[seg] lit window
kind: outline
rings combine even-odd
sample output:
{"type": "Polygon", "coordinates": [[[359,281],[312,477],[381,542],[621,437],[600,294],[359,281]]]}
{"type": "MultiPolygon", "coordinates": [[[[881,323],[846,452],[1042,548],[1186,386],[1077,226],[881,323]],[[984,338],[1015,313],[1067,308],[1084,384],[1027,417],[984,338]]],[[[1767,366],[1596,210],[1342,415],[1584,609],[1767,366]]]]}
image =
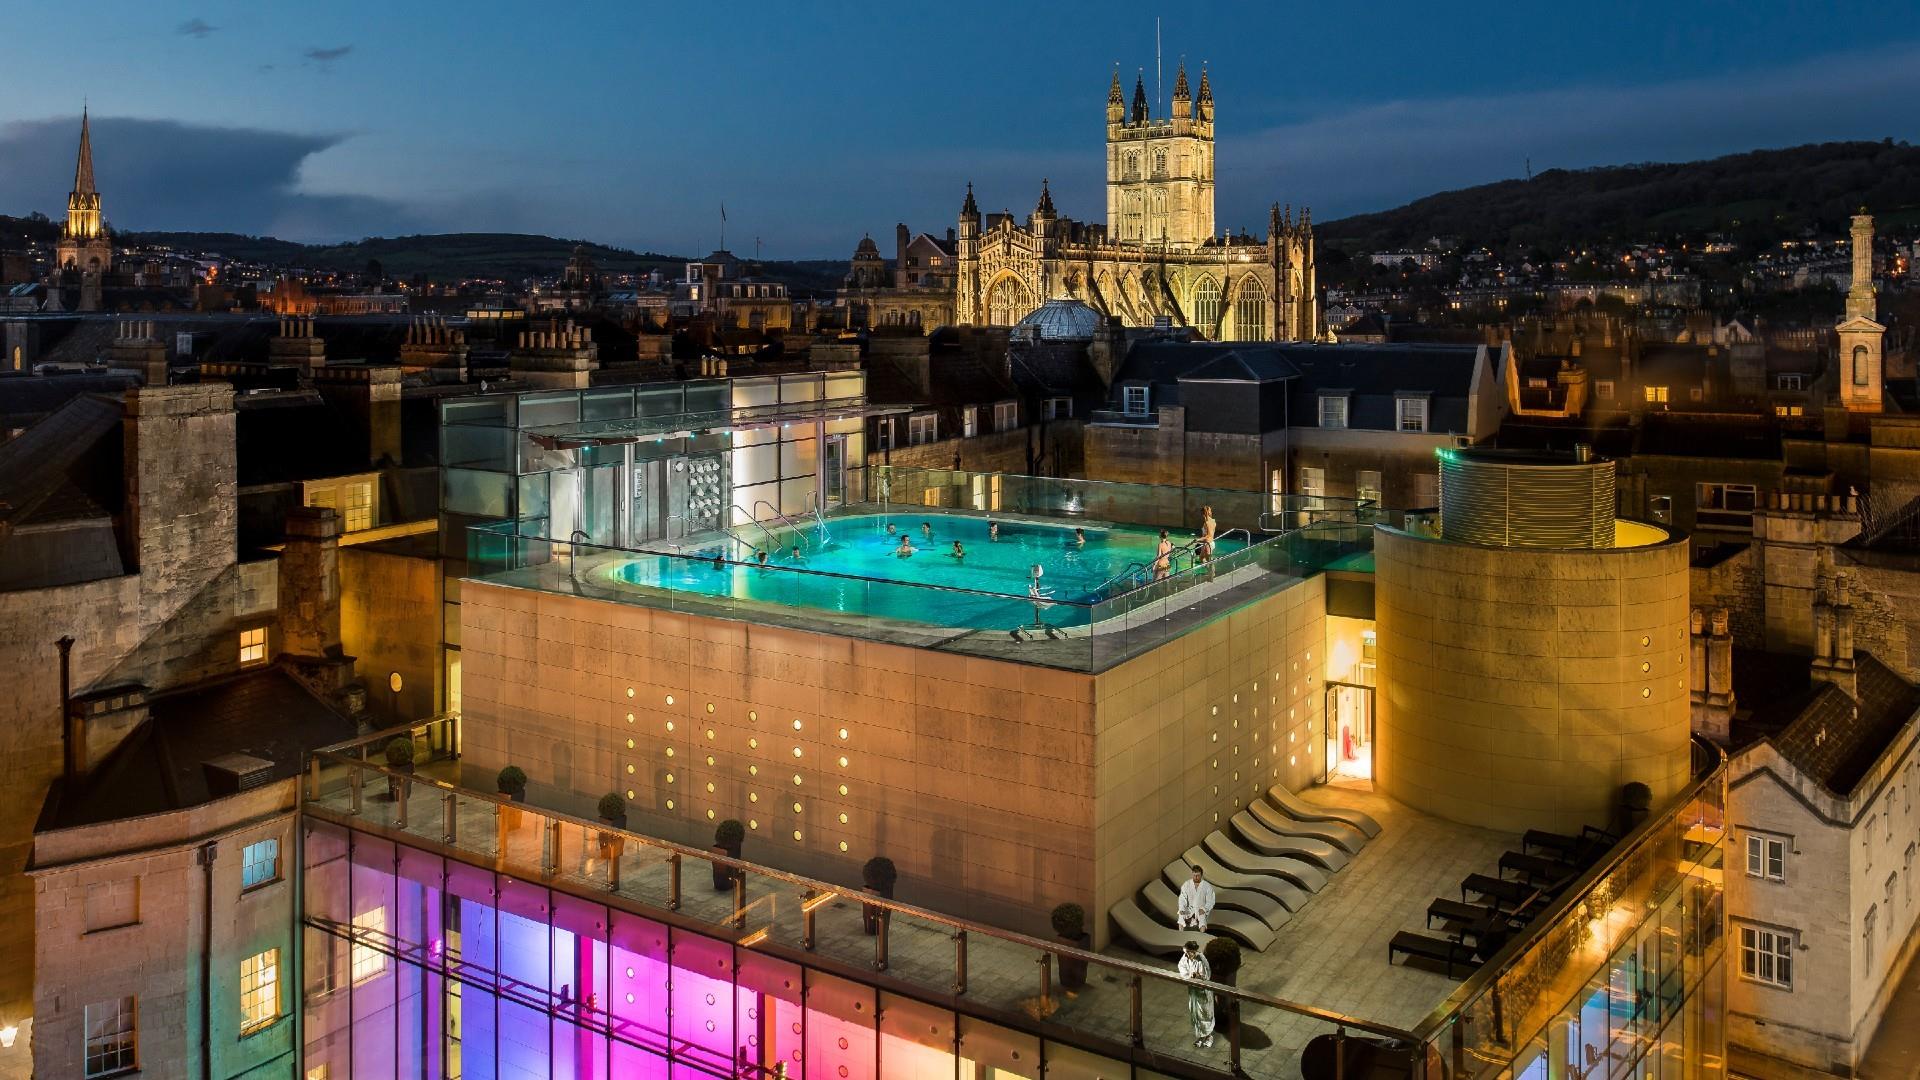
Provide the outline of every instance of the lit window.
{"type": "Polygon", "coordinates": [[[977,406],[967,406],[962,409],[962,425],[964,437],[975,437],[978,433],[978,415],[979,411],[977,406]]]}
{"type": "Polygon", "coordinates": [[[937,414],[928,413],[909,417],[909,445],[917,446],[937,441],[937,414]]]}
{"type": "Polygon", "coordinates": [[[994,404],[994,430],[999,432],[1012,431],[1018,426],[1018,403],[1013,401],[1005,401],[994,404]]]}
{"type": "Polygon", "coordinates": [[[264,626],[242,630],[240,636],[239,662],[243,665],[254,664],[264,662],[266,658],[267,638],[267,630],[264,626]]]}
{"type": "Polygon", "coordinates": [[[1345,396],[1323,395],[1319,397],[1319,426],[1323,428],[1345,429],[1348,425],[1348,400],[1345,396]]]}
{"type": "Polygon", "coordinates": [[[135,998],[124,997],[112,1001],[86,1005],[84,1011],[85,1036],[84,1059],[84,1076],[99,1077],[135,1068],[137,1036],[135,998]]]}
{"type": "Polygon", "coordinates": [[[343,529],[349,532],[364,530],[372,527],[372,489],[370,483],[356,483],[346,485],[343,529]]]}
{"type": "Polygon", "coordinates": [[[1783,840],[1749,833],[1747,837],[1747,873],[1749,877],[1764,878],[1776,881],[1784,881],[1784,865],[1785,845],[1783,840]]]}
{"type": "Polygon", "coordinates": [[[1324,495],[1325,473],[1323,468],[1303,466],[1300,471],[1300,494],[1309,497],[1320,497],[1324,495]]]}
{"type": "Polygon", "coordinates": [[[1645,386],[1643,392],[1646,402],[1664,404],[1668,402],[1668,386],[1645,386]]]}
{"type": "Polygon", "coordinates": [[[1609,401],[1614,398],[1615,390],[1615,383],[1611,380],[1597,380],[1595,384],[1595,393],[1598,400],[1609,401]]]}
{"type": "Polygon", "coordinates": [[[1428,428],[1428,401],[1421,398],[1401,398],[1396,401],[1398,430],[1402,432],[1425,432],[1428,428]]]}
{"type": "Polygon", "coordinates": [[[1356,474],[1355,487],[1355,498],[1379,505],[1382,497],[1382,473],[1377,470],[1358,470],[1356,474]]]}
{"type": "Polygon", "coordinates": [[[278,975],[278,949],[269,949],[244,959],[241,966],[241,1029],[243,1034],[258,1030],[273,1023],[279,1016],[278,975]]]}
{"type": "Polygon", "coordinates": [[[242,876],[243,890],[278,879],[278,838],[269,838],[244,846],[242,856],[242,876]]]}
{"type": "Polygon", "coordinates": [[[386,929],[385,906],[377,906],[355,916],[352,921],[355,940],[352,950],[351,967],[352,980],[356,985],[380,974],[385,970],[386,954],[376,948],[361,943],[362,938],[377,940],[384,937],[386,929]]]}
{"type": "Polygon", "coordinates": [[[1744,926],[1740,928],[1740,972],[1743,977],[1758,982],[1788,989],[1792,987],[1793,941],[1789,933],[1744,926]]]}

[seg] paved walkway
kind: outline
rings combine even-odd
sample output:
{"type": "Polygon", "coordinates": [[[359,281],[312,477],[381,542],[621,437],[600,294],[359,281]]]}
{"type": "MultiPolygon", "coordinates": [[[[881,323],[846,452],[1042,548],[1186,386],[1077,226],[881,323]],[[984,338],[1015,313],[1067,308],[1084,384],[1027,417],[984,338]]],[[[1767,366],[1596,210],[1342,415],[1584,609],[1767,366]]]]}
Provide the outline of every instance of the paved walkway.
{"type": "Polygon", "coordinates": [[[1864,1080],[1913,1080],[1920,1077],[1920,955],[1909,960],[1905,974],[1890,999],[1875,1036],[1869,1045],[1857,1073],[1864,1080]]]}

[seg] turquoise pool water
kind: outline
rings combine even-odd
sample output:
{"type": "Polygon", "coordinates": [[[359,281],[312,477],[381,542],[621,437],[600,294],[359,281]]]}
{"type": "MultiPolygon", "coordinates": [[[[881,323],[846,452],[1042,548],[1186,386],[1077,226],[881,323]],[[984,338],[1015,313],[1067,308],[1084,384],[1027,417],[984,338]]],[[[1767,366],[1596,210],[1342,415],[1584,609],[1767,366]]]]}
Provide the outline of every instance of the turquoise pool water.
{"type": "MultiPolygon", "coordinates": [[[[1158,543],[1158,529],[1122,526],[1087,526],[1085,546],[1075,543],[1074,526],[1001,521],[997,540],[990,536],[987,518],[936,513],[861,515],[829,519],[824,544],[812,526],[803,529],[802,559],[794,560],[789,550],[796,541],[789,530],[773,530],[781,545],[765,567],[730,563],[716,571],[711,562],[719,547],[702,551],[703,559],[645,555],[613,568],[614,579],[633,585],[940,625],[1004,630],[1032,621],[1034,607],[1028,596],[1030,567],[1040,564],[1046,597],[1064,603],[1088,603],[1103,584],[1134,564],[1150,565],[1158,543]],[[898,554],[900,533],[910,537],[915,552],[906,558],[898,554]],[[951,556],[955,540],[963,546],[964,558],[951,556]]],[[[1090,612],[1084,607],[1049,606],[1044,618],[1056,627],[1085,624],[1090,612]]],[[[1216,554],[1223,555],[1245,546],[1242,538],[1221,539],[1216,554]]],[[[1193,539],[1193,532],[1169,530],[1176,548],[1193,539]]],[[[743,540],[763,537],[757,528],[748,525],[734,530],[743,540]]]]}

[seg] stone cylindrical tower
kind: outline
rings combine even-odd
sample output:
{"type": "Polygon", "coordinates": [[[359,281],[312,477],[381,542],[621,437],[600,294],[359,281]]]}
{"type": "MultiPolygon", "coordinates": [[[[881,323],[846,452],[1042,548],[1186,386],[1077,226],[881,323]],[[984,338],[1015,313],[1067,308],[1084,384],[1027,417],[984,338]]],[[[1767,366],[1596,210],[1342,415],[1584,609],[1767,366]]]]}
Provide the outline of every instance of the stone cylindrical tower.
{"type": "Polygon", "coordinates": [[[1531,514],[1556,517],[1563,526],[1547,535],[1595,536],[1595,489],[1611,489],[1611,462],[1529,456],[1527,470],[1566,469],[1564,477],[1531,475],[1526,499],[1499,508],[1500,529],[1489,529],[1489,498],[1512,478],[1498,475],[1513,460],[1455,451],[1452,463],[1468,473],[1442,488],[1441,537],[1427,537],[1380,526],[1375,533],[1378,702],[1376,780],[1385,794],[1418,809],[1462,823],[1517,833],[1534,827],[1567,832],[1611,823],[1622,785],[1643,782],[1660,801],[1686,784],[1690,763],[1688,549],[1683,536],[1652,526],[1623,521],[1612,527],[1613,542],[1544,546],[1524,523],[1504,524],[1531,514]],[[1462,541],[1462,532],[1486,542],[1462,541]]]}

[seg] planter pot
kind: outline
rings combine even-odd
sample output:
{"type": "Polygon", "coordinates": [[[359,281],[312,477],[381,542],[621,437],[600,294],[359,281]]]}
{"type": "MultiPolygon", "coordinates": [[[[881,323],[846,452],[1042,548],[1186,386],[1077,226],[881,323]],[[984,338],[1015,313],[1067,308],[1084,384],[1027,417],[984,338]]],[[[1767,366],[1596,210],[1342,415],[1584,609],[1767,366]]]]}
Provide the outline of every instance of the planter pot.
{"type": "Polygon", "coordinates": [[[525,803],[525,791],[522,789],[515,791],[500,791],[499,793],[506,796],[514,803],[525,803]]]}
{"type": "MultiPolygon", "coordinates": [[[[1217,1031],[1230,1035],[1239,1020],[1238,1009],[1238,999],[1226,997],[1216,993],[1215,998],[1217,1031]]],[[[1223,973],[1215,972],[1212,977],[1212,981],[1229,986],[1237,986],[1237,970],[1223,973]]]]}
{"type": "MultiPolygon", "coordinates": [[[[624,850],[624,837],[614,832],[599,832],[595,838],[602,858],[611,861],[619,858],[624,850]]],[[[616,819],[601,818],[605,824],[614,829],[624,829],[626,825],[625,814],[616,819]]]]}
{"type": "MultiPolygon", "coordinates": [[[[710,863],[714,891],[725,891],[732,888],[735,873],[732,868],[717,862],[710,863]]],[[[707,850],[718,856],[733,858],[738,858],[738,851],[716,845],[707,850]]]]}
{"type": "MultiPolygon", "coordinates": [[[[1070,989],[1077,989],[1085,986],[1087,977],[1088,965],[1086,960],[1059,954],[1056,958],[1059,986],[1070,989]]],[[[1057,939],[1063,944],[1086,951],[1091,951],[1091,935],[1084,933],[1077,938],[1061,937],[1057,939]]]]}
{"type": "MultiPolygon", "coordinates": [[[[863,906],[862,913],[863,928],[868,935],[877,935],[880,920],[890,917],[890,910],[877,906],[868,904],[863,906]]],[[[889,888],[883,890],[867,887],[863,891],[889,900],[893,899],[893,890],[889,888]]]]}

